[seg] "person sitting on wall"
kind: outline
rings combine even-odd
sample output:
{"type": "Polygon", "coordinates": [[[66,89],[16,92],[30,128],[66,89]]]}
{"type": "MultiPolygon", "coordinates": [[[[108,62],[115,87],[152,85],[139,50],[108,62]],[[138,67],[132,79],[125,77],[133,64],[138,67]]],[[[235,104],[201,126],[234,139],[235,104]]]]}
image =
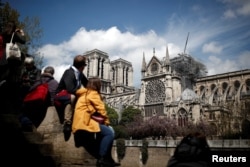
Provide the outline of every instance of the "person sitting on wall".
{"type": "Polygon", "coordinates": [[[22,72],[21,81],[21,99],[23,99],[28,92],[29,90],[34,84],[37,80],[40,80],[41,74],[41,69],[37,68],[35,64],[34,58],[32,57],[26,57],[24,61],[24,67],[22,72]]]}
{"type": "Polygon", "coordinates": [[[191,133],[184,137],[181,141],[177,146],[173,155],[168,162],[167,167],[207,167],[209,164],[211,152],[205,136],[202,133],[196,132],[192,133],[191,133]]]}
{"type": "Polygon", "coordinates": [[[114,132],[112,127],[110,127],[110,123],[104,103],[100,93],[101,89],[101,80],[97,77],[92,77],[94,78],[89,78],[88,82],[85,88],[83,87],[77,90],[76,94],[78,98],[76,103],[74,117],[73,115],[72,131],[74,135],[75,146],[78,147],[82,146],[93,156],[97,159],[97,166],[102,167],[109,167],[120,166],[120,164],[114,161],[111,154],[113,145],[114,137],[114,132]],[[93,115],[99,115],[104,120],[98,121],[93,118],[93,115]]]}
{"type": "Polygon", "coordinates": [[[86,62],[86,57],[82,55],[78,55],[74,57],[72,66],[65,70],[60,80],[56,91],[56,95],[54,100],[54,104],[58,114],[60,121],[60,123],[63,123],[63,129],[64,137],[65,141],[68,141],[71,135],[72,120],[74,112],[74,107],[77,99],[75,94],[78,89],[82,86],[86,86],[88,82],[88,81],[87,77],[83,74],[83,71],[87,65],[86,62]]]}
{"type": "Polygon", "coordinates": [[[32,131],[33,129],[33,125],[36,129],[39,126],[44,119],[46,115],[47,110],[49,106],[53,106],[54,104],[54,100],[55,94],[58,84],[57,80],[55,80],[53,76],[55,71],[53,67],[51,66],[47,66],[43,71],[42,75],[41,73],[41,78],[36,81],[30,89],[31,90],[32,90],[36,87],[42,83],[48,83],[48,88],[49,94],[46,100],[43,104],[39,104],[39,105],[35,103],[27,104],[23,104],[22,109],[22,114],[20,117],[21,124],[24,131],[32,131]]]}

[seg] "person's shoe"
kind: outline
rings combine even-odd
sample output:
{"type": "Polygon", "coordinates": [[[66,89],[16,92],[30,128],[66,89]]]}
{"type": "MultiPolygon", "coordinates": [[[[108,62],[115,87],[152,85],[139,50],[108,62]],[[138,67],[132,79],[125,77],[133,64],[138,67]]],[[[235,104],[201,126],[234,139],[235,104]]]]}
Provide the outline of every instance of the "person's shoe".
{"type": "Polygon", "coordinates": [[[96,166],[99,167],[114,167],[114,165],[115,167],[114,162],[111,161],[104,158],[101,158],[97,160],[96,166]]]}
{"type": "Polygon", "coordinates": [[[119,166],[122,165],[118,162],[113,162],[114,166],[119,166]]]}
{"type": "Polygon", "coordinates": [[[71,124],[67,123],[65,123],[63,127],[64,138],[66,142],[67,141],[68,141],[71,135],[71,124]]]}

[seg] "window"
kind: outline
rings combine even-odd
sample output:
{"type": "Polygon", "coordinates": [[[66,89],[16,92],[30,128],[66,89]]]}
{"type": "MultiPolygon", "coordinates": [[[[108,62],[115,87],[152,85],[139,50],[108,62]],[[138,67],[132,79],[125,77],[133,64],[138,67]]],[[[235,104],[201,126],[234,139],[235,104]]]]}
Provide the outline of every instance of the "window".
{"type": "Polygon", "coordinates": [[[148,103],[153,103],[164,102],[166,97],[165,91],[165,87],[163,82],[160,80],[153,80],[149,82],[148,82],[146,86],[145,94],[146,94],[145,101],[148,105],[148,103]]]}
{"type": "Polygon", "coordinates": [[[183,127],[187,125],[188,121],[187,112],[183,109],[181,109],[178,114],[178,126],[183,127]]]}
{"type": "Polygon", "coordinates": [[[153,74],[157,74],[158,70],[158,64],[157,63],[153,63],[151,66],[151,73],[153,74]]]}

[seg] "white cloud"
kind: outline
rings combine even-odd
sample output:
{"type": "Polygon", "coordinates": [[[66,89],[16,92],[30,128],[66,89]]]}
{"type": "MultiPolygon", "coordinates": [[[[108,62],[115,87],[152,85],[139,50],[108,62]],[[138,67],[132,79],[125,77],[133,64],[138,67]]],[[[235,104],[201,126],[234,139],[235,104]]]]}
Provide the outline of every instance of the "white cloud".
{"type": "Polygon", "coordinates": [[[211,43],[204,44],[203,48],[202,46],[202,51],[205,53],[213,53],[217,54],[222,53],[220,52],[224,49],[223,48],[222,46],[218,46],[220,45],[216,42],[209,42],[211,43]]]}
{"type": "Polygon", "coordinates": [[[226,4],[226,8],[227,8],[223,15],[224,15],[224,18],[228,19],[235,18],[241,16],[250,16],[250,1],[248,0],[222,0],[220,1],[226,4]]]}
{"type": "Polygon", "coordinates": [[[244,0],[246,1],[242,1],[242,3],[241,3],[239,8],[236,10],[239,15],[249,16],[250,14],[250,1],[248,0],[244,0]]]}
{"type": "Polygon", "coordinates": [[[209,61],[206,63],[208,71],[208,75],[213,75],[223,73],[234,71],[238,70],[237,63],[235,61],[227,59],[228,60],[223,60],[215,56],[209,56],[209,61]]]}
{"type": "Polygon", "coordinates": [[[240,68],[240,69],[244,69],[249,68],[250,56],[250,51],[246,51],[242,53],[239,57],[238,61],[239,63],[238,64],[240,68]]]}
{"type": "Polygon", "coordinates": [[[230,10],[226,10],[224,13],[224,18],[228,19],[232,18],[236,18],[236,15],[234,11],[229,9],[230,10]]]}
{"type": "Polygon", "coordinates": [[[179,47],[173,43],[167,44],[166,40],[159,36],[153,31],[149,31],[145,33],[141,34],[133,34],[129,32],[122,32],[116,27],[112,27],[106,30],[92,30],[88,31],[84,28],[80,28],[70,39],[69,41],[65,41],[57,45],[46,44],[38,51],[44,55],[45,62],[49,62],[45,65],[49,64],[55,66],[55,78],[59,80],[63,72],[68,66],[72,64],[74,56],[85,52],[94,49],[98,49],[107,53],[111,61],[118,58],[122,58],[132,63],[134,71],[134,85],[136,86],[140,85],[141,74],[140,74],[143,55],[145,52],[145,58],[147,62],[153,55],[153,48],[155,48],[155,55],[160,59],[166,55],[166,49],[167,45],[169,50],[170,56],[176,56],[180,51],[179,47]]]}
{"type": "Polygon", "coordinates": [[[54,76],[55,80],[57,80],[59,82],[61,78],[61,76],[62,76],[64,71],[71,66],[69,65],[61,65],[47,64],[44,68],[43,66],[42,72],[46,66],[53,66],[55,70],[54,76]]]}
{"type": "MultiPolygon", "coordinates": [[[[80,28],[68,41],[65,41],[57,45],[46,44],[39,51],[44,57],[45,62],[47,62],[46,66],[51,65],[55,67],[55,77],[59,82],[64,70],[72,64],[74,56],[94,49],[98,49],[107,53],[111,61],[120,58],[122,58],[132,63],[134,72],[134,86],[139,87],[141,76],[141,65],[144,52],[147,64],[153,55],[153,48],[155,48],[155,55],[160,59],[166,55],[166,47],[168,47],[170,58],[176,57],[179,53],[183,52],[184,45],[186,40],[184,36],[179,36],[174,32],[184,32],[184,30],[176,28],[176,30],[171,34],[170,32],[166,33],[168,41],[163,36],[156,34],[153,30],[140,34],[134,34],[128,31],[122,32],[116,27],[112,27],[106,30],[92,30],[88,31],[84,28],[80,28]]],[[[187,49],[187,53],[191,52],[199,58],[203,59],[208,71],[208,75],[211,75],[236,70],[240,68],[239,66],[245,67],[249,67],[249,64],[246,64],[250,52],[246,52],[241,55],[238,64],[234,60],[224,59],[213,56],[208,57],[208,60],[204,59],[205,53],[220,54],[225,54],[222,46],[217,42],[209,42],[212,35],[219,33],[221,31],[213,32],[216,30],[209,30],[209,28],[204,30],[206,33],[199,31],[190,38],[187,49]],[[203,45],[202,49],[204,53],[200,53],[197,51],[203,45]]],[[[224,42],[223,45],[227,45],[224,42]]],[[[233,56],[237,58],[237,55],[233,56]]]]}

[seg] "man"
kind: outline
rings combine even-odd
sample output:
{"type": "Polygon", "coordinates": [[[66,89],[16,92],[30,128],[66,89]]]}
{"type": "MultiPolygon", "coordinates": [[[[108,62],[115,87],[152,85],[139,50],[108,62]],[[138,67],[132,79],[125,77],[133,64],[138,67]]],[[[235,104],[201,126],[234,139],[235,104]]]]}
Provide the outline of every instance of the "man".
{"type": "Polygon", "coordinates": [[[35,61],[33,57],[26,57],[24,61],[24,67],[21,78],[21,99],[23,99],[26,95],[31,87],[34,85],[37,80],[40,80],[41,74],[41,69],[37,68],[35,64],[35,61]]]}
{"type": "Polygon", "coordinates": [[[50,96],[50,106],[53,106],[54,104],[54,99],[56,92],[57,86],[58,88],[58,83],[56,79],[55,81],[53,74],[54,76],[55,69],[54,71],[54,67],[50,66],[47,66],[44,70],[41,76],[41,78],[43,83],[46,82],[48,83],[48,85],[50,96]]]}
{"type": "Polygon", "coordinates": [[[36,129],[39,126],[44,119],[45,118],[48,107],[53,106],[54,104],[54,98],[56,90],[58,86],[58,82],[54,79],[54,68],[51,66],[47,66],[44,70],[39,79],[36,80],[34,84],[30,87],[29,91],[35,90],[37,87],[43,83],[47,83],[48,84],[48,88],[49,94],[46,98],[46,100],[42,103],[23,103],[22,107],[22,114],[20,117],[21,124],[24,131],[33,131],[33,125],[36,129]]]}
{"type": "Polygon", "coordinates": [[[88,80],[86,77],[83,73],[83,71],[86,65],[86,59],[83,55],[78,55],[74,57],[73,64],[72,66],[65,70],[59,83],[57,90],[57,94],[55,97],[55,106],[59,115],[60,121],[63,122],[63,129],[65,140],[66,141],[68,140],[71,134],[71,129],[72,121],[76,99],[76,95],[75,94],[77,89],[78,89],[82,86],[86,87],[88,80]],[[64,98],[67,97],[69,98],[64,98]]]}

